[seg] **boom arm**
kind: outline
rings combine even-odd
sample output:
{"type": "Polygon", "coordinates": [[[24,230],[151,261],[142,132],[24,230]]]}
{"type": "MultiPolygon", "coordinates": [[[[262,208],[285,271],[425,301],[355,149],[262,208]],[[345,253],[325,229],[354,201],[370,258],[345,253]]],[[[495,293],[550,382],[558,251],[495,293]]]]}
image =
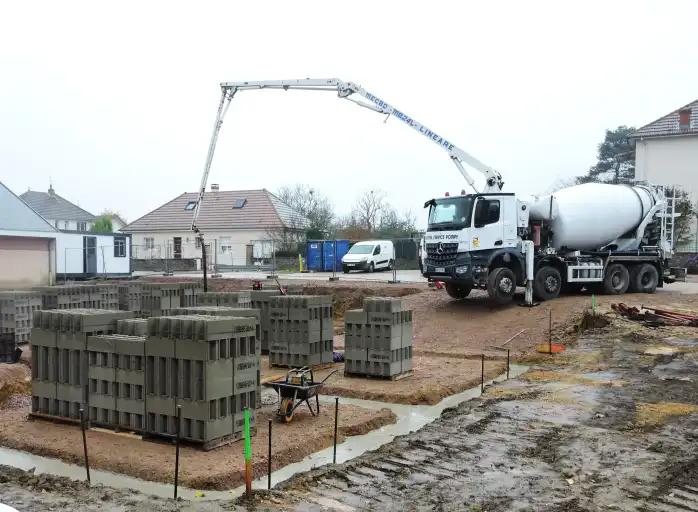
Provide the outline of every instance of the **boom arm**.
{"type": "Polygon", "coordinates": [[[451,142],[391,105],[354,83],[333,78],[329,79],[312,79],[236,82],[225,82],[221,84],[222,94],[203,175],[199,195],[192,222],[192,231],[199,232],[196,224],[208,177],[218,135],[226,112],[232,98],[238,91],[266,89],[336,91],[339,98],[347,99],[361,106],[380,113],[395,117],[447,151],[451,159],[470,186],[477,192],[474,180],[464,166],[466,164],[485,175],[486,185],[483,192],[495,192],[501,190],[503,183],[501,174],[458,147],[451,142]],[[356,94],[366,99],[368,103],[352,96],[356,94]]]}

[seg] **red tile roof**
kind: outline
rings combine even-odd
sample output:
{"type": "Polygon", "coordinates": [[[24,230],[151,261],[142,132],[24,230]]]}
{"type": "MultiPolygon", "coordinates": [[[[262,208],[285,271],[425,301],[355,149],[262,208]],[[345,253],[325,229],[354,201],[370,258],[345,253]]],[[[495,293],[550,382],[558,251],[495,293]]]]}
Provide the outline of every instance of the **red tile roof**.
{"type": "Polygon", "coordinates": [[[698,99],[640,128],[631,136],[636,138],[693,135],[698,133],[698,99]],[[687,128],[681,128],[679,124],[679,112],[683,110],[691,110],[690,123],[687,128]]]}

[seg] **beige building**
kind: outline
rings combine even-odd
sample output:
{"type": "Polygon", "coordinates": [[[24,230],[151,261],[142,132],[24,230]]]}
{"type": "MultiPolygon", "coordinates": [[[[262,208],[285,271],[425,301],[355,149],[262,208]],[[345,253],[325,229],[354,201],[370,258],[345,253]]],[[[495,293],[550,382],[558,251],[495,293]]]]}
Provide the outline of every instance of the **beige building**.
{"type": "MultiPolygon", "coordinates": [[[[208,251],[208,260],[220,267],[248,267],[267,262],[271,257],[273,244],[284,238],[301,236],[308,222],[303,217],[267,190],[220,191],[216,185],[212,185],[212,190],[205,193],[198,220],[198,226],[204,234],[208,251]]],[[[195,260],[200,269],[201,247],[191,228],[194,210],[199,193],[183,193],[167,203],[122,228],[122,232],[131,234],[133,246],[132,252],[135,259],[195,260]]]]}
{"type": "MultiPolygon", "coordinates": [[[[698,99],[638,129],[633,135],[636,142],[636,166],[635,175],[636,179],[667,186],[675,186],[689,193],[694,204],[698,204],[698,99]]],[[[692,231],[686,240],[678,241],[677,249],[681,250],[683,245],[694,249],[696,233],[695,222],[692,222],[692,231]]]]}

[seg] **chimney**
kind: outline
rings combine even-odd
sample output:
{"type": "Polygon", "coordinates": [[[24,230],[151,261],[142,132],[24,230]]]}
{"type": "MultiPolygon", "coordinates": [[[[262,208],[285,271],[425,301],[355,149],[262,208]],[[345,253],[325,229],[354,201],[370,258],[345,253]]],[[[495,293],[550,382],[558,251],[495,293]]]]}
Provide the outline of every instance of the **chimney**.
{"type": "Polygon", "coordinates": [[[212,183],[210,187],[211,191],[215,191],[215,192],[219,191],[219,184],[214,183],[213,185],[212,183]]]}
{"type": "Polygon", "coordinates": [[[48,190],[48,192],[49,196],[53,197],[55,196],[55,192],[51,184],[48,190]]]}

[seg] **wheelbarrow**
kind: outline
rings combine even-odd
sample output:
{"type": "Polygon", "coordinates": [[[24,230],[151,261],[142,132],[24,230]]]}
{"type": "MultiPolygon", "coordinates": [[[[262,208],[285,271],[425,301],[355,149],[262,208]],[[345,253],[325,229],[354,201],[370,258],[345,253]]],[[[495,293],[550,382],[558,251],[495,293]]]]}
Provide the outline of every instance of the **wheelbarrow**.
{"type": "Polygon", "coordinates": [[[266,385],[275,389],[279,395],[280,403],[277,413],[278,417],[288,423],[292,420],[296,409],[304,403],[307,404],[312,416],[319,416],[320,409],[318,393],[325,381],[337,371],[336,369],[326,376],[322,381],[316,382],[314,378],[313,369],[306,367],[290,370],[284,379],[267,382],[266,385]],[[313,410],[310,400],[315,396],[316,408],[317,409],[313,410]]]}

